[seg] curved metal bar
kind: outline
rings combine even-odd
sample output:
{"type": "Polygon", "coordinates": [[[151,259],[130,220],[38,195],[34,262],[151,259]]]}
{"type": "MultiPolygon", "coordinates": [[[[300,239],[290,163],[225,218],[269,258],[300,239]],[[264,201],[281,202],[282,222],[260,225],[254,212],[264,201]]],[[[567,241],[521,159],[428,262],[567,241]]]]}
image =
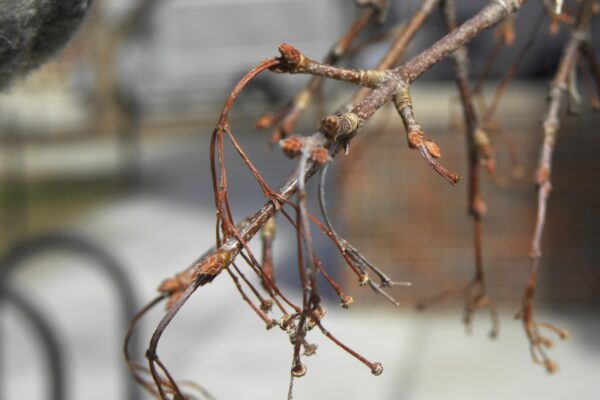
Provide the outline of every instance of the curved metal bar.
{"type": "Polygon", "coordinates": [[[46,362],[49,373],[49,390],[48,395],[51,400],[65,400],[65,364],[62,355],[60,341],[50,325],[46,320],[43,314],[34,307],[26,298],[22,296],[16,291],[8,286],[3,285],[0,288],[0,301],[6,301],[16,308],[30,324],[44,346],[46,353],[46,362]]]}
{"type": "MultiPolygon", "coordinates": [[[[78,234],[67,232],[53,232],[26,240],[14,246],[5,256],[0,259],[0,282],[8,282],[15,270],[29,259],[46,252],[55,251],[65,251],[83,256],[94,261],[98,267],[116,287],[120,300],[122,332],[126,332],[130,321],[137,311],[137,303],[135,299],[133,285],[119,262],[107,251],[90,240],[78,234]]],[[[141,399],[141,394],[139,388],[129,377],[123,365],[124,376],[126,380],[126,399],[137,400],[141,399]]],[[[137,351],[141,351],[138,334],[134,334],[131,341],[132,348],[137,351]]]]}

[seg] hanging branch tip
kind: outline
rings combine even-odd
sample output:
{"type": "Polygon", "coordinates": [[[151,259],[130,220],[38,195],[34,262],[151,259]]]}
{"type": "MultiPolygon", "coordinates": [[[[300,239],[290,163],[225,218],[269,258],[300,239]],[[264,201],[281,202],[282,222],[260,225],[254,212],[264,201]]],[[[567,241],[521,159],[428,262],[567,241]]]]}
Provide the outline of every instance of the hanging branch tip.
{"type": "Polygon", "coordinates": [[[371,371],[374,376],[380,376],[383,372],[383,367],[381,363],[377,362],[375,362],[373,367],[371,371]]]}
{"type": "Polygon", "coordinates": [[[340,296],[341,300],[340,304],[343,308],[348,309],[354,302],[354,298],[348,295],[343,294],[340,296]]]}

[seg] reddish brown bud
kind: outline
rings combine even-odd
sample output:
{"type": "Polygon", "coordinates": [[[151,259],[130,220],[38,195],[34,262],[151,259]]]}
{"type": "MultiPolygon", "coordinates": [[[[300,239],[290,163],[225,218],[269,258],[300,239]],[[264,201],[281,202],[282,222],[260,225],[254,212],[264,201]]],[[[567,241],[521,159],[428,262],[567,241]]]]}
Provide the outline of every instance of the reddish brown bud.
{"type": "Polygon", "coordinates": [[[163,281],[158,287],[158,291],[162,293],[172,293],[178,290],[179,290],[179,283],[176,278],[168,278],[163,281]]]}
{"type": "Polygon", "coordinates": [[[435,158],[441,158],[441,151],[438,145],[434,142],[428,139],[424,141],[425,146],[430,155],[435,158]]]}
{"type": "Polygon", "coordinates": [[[407,139],[409,147],[409,148],[413,149],[417,148],[420,143],[422,142],[422,138],[423,134],[421,131],[409,131],[407,135],[407,139]]]}
{"type": "Polygon", "coordinates": [[[473,213],[478,216],[482,216],[486,214],[487,210],[487,208],[486,204],[483,199],[480,195],[477,195],[473,200],[473,206],[472,204],[473,209],[473,213]]]}
{"type": "Polygon", "coordinates": [[[507,20],[497,29],[496,34],[496,38],[502,42],[506,46],[510,46],[514,43],[515,37],[514,25],[514,21],[512,18],[507,20]]]}
{"type": "MultiPolygon", "coordinates": [[[[482,160],[484,168],[489,175],[493,175],[494,174],[496,170],[496,166],[495,159],[493,158],[486,158],[482,160]]],[[[518,179],[520,178],[516,177],[513,173],[513,178],[518,179]]]]}
{"type": "Polygon", "coordinates": [[[302,140],[299,136],[292,136],[280,141],[280,146],[285,155],[291,158],[293,158],[297,156],[301,153],[303,145],[302,140]]]}
{"type": "Polygon", "coordinates": [[[479,135],[476,132],[475,140],[478,147],[480,158],[481,165],[485,168],[488,174],[494,174],[496,167],[494,156],[494,152],[492,147],[487,136],[483,131],[479,130],[478,132],[483,132],[483,135],[479,135]]]}
{"type": "Polygon", "coordinates": [[[287,44],[283,43],[279,45],[279,50],[281,57],[285,63],[292,67],[298,66],[302,62],[303,56],[294,46],[287,44]]]}
{"type": "Polygon", "coordinates": [[[554,343],[551,339],[543,337],[541,337],[540,340],[541,345],[547,348],[547,349],[551,349],[554,345],[554,343]]]}
{"type": "Polygon", "coordinates": [[[571,333],[567,330],[561,329],[559,331],[558,329],[558,334],[561,339],[565,340],[569,338],[570,334],[571,333]]]}
{"type": "Polygon", "coordinates": [[[503,33],[503,41],[506,46],[510,46],[514,43],[515,37],[515,32],[513,28],[511,26],[511,29],[505,29],[503,33]]]}
{"type": "Polygon", "coordinates": [[[330,157],[328,152],[325,148],[321,147],[317,147],[312,150],[311,155],[310,157],[313,162],[319,166],[323,165],[330,161],[330,157]]]}
{"type": "Polygon", "coordinates": [[[544,167],[540,167],[536,172],[536,176],[535,179],[537,184],[541,186],[542,185],[547,181],[549,177],[549,173],[548,169],[544,167]]]}
{"type": "Polygon", "coordinates": [[[258,129],[265,129],[270,128],[276,123],[278,118],[277,118],[272,114],[264,114],[257,119],[255,123],[255,128],[258,129]]]}
{"type": "Polygon", "coordinates": [[[557,372],[558,368],[557,364],[550,360],[547,360],[545,363],[545,367],[547,372],[549,373],[553,373],[557,372]]]}
{"type": "Polygon", "coordinates": [[[330,115],[323,120],[322,125],[323,128],[326,133],[331,134],[335,134],[338,129],[339,125],[339,122],[337,117],[333,115],[330,115]]]}
{"type": "Polygon", "coordinates": [[[178,273],[175,277],[166,279],[161,283],[158,289],[159,292],[171,294],[175,292],[184,291],[188,287],[191,282],[191,276],[185,273],[178,273]]]}

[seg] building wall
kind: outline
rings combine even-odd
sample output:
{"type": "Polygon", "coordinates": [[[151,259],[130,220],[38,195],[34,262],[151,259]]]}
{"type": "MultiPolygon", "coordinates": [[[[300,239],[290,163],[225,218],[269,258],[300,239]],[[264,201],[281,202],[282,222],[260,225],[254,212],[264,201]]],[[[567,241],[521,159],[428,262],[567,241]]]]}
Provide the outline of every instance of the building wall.
{"type": "MultiPolygon", "coordinates": [[[[263,59],[277,55],[278,43],[292,43],[310,55],[319,58],[326,52],[351,21],[356,8],[339,0],[237,0],[215,1],[175,0],[160,2],[152,16],[150,35],[123,48],[121,62],[122,75],[127,78],[127,83],[137,94],[147,107],[156,110],[208,107],[212,110],[221,103],[237,79],[263,59]]],[[[290,80],[273,78],[278,83],[290,80]]],[[[281,83],[281,90],[285,91],[285,83],[281,83]]]]}
{"type": "MultiPolygon", "coordinates": [[[[472,278],[474,265],[472,225],[466,213],[467,186],[464,135],[449,125],[461,116],[451,83],[425,86],[417,84],[414,90],[416,113],[428,135],[442,147],[444,165],[464,177],[457,187],[452,187],[425,164],[417,153],[407,148],[404,130],[398,118],[391,109],[386,117],[370,125],[360,141],[352,144],[350,155],[338,171],[339,192],[335,212],[343,216],[345,234],[354,245],[395,279],[413,281],[412,287],[392,291],[404,304],[427,298],[448,289],[461,288],[472,278]]],[[[600,145],[598,114],[586,113],[578,118],[564,116],[554,159],[553,188],[549,202],[538,296],[542,303],[597,302],[600,298],[600,191],[594,183],[600,180],[600,162],[593,151],[600,145]]],[[[503,133],[494,137],[500,180],[496,183],[483,173],[483,194],[489,210],[483,221],[483,256],[490,294],[496,302],[516,308],[532,262],[528,258],[536,211],[536,195],[532,179],[536,166],[541,137],[539,125],[545,102],[545,86],[512,87],[500,110],[497,122],[503,133]],[[512,151],[522,167],[522,180],[510,180],[512,151]]],[[[348,276],[346,287],[352,287],[354,295],[375,298],[367,289],[357,289],[354,276],[348,276]]],[[[461,302],[461,298],[453,297],[450,301],[461,302]]]]}

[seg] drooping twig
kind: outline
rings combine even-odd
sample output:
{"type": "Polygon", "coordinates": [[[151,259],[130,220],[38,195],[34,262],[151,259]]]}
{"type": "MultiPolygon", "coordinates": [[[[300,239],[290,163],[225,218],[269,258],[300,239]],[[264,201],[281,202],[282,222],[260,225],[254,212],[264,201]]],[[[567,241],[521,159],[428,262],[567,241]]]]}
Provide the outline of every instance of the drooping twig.
{"type": "Polygon", "coordinates": [[[334,237],[334,240],[340,248],[348,257],[361,271],[365,276],[369,276],[367,270],[373,272],[380,280],[379,285],[369,278],[366,282],[376,292],[382,295],[396,306],[400,304],[389,294],[384,289],[394,286],[410,286],[411,282],[402,282],[394,281],[387,276],[384,272],[369,261],[353,246],[339,235],[333,226],[327,210],[325,190],[325,183],[328,166],[326,164],[320,172],[319,183],[319,204],[323,218],[327,227],[334,237]]]}
{"type": "Polygon", "coordinates": [[[485,110],[483,114],[483,126],[487,126],[490,125],[501,99],[507,88],[521,64],[524,60],[527,54],[532,48],[544,20],[544,13],[540,13],[537,18],[532,28],[527,40],[520,49],[510,67],[506,71],[497,87],[490,105],[485,110]]]}
{"type": "Polygon", "coordinates": [[[562,339],[567,338],[567,333],[547,323],[536,322],[533,313],[533,302],[542,252],[542,236],[546,218],[547,203],[551,188],[551,178],[552,157],[559,126],[559,114],[571,71],[576,61],[579,50],[589,36],[589,25],[593,12],[593,0],[584,0],[580,6],[578,21],[565,47],[556,73],[549,89],[547,111],[542,125],[544,137],[536,175],[537,193],[537,213],[530,254],[532,261],[531,272],[525,288],[522,300],[522,305],[517,317],[522,319],[524,328],[530,343],[530,350],[533,361],[544,366],[547,371],[551,373],[556,371],[557,367],[556,363],[550,359],[545,350],[552,346],[552,341],[540,333],[539,328],[546,328],[555,333],[562,339]]]}
{"type": "MultiPolygon", "coordinates": [[[[465,299],[463,319],[467,332],[471,332],[473,315],[480,308],[487,307],[491,315],[492,325],[489,335],[493,338],[497,336],[498,330],[498,316],[494,305],[486,294],[485,276],[483,266],[482,241],[482,218],[486,211],[486,207],[481,193],[480,182],[480,170],[483,163],[490,162],[492,156],[487,135],[480,126],[478,117],[475,108],[469,82],[468,61],[467,49],[463,46],[452,53],[455,78],[463,110],[466,133],[466,145],[468,165],[468,213],[473,221],[475,268],[475,273],[473,279],[462,292],[465,299]]],[[[443,12],[449,32],[456,29],[455,5],[453,0],[444,0],[443,7],[443,12]]],[[[430,304],[431,300],[418,304],[421,309],[430,304]]],[[[437,302],[443,297],[435,296],[432,300],[437,302]]]]}
{"type": "MultiPolygon", "coordinates": [[[[497,27],[494,35],[495,43],[494,47],[491,49],[480,74],[473,88],[472,93],[482,99],[483,86],[491,73],[494,65],[502,49],[512,45],[515,39],[514,24],[515,15],[509,15],[497,27]]],[[[485,108],[482,102],[482,109],[485,108]]]]}
{"type": "Polygon", "coordinates": [[[126,333],[123,344],[123,352],[126,363],[134,380],[139,384],[151,395],[157,399],[159,395],[152,382],[145,379],[140,373],[141,372],[145,374],[149,372],[143,365],[136,362],[132,359],[129,349],[129,344],[134,330],[139,320],[151,309],[167,297],[165,296],[167,295],[161,294],[151,301],[133,316],[131,323],[126,333]]]}

